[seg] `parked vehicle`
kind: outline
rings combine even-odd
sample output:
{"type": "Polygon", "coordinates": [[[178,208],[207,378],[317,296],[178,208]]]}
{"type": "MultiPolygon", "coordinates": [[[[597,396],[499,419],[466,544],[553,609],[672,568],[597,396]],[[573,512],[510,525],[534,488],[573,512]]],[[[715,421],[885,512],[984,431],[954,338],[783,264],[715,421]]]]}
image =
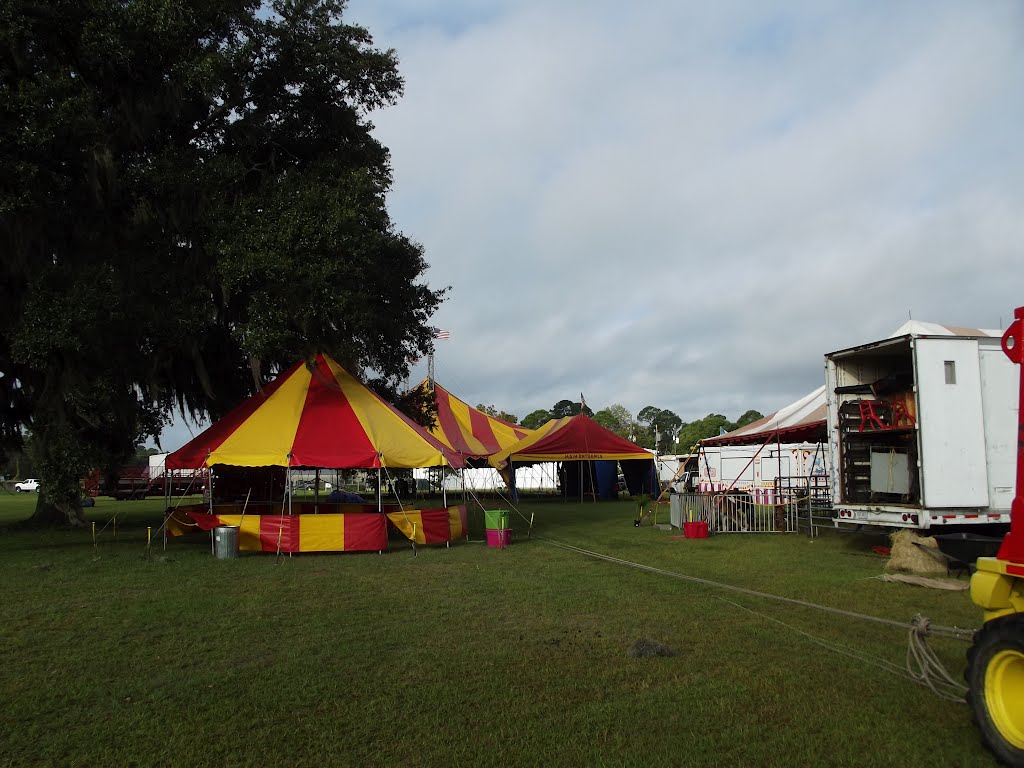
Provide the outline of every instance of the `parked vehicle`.
{"type": "Polygon", "coordinates": [[[836,524],[869,524],[926,529],[954,525],[1008,523],[1013,493],[1017,415],[1014,397],[1016,374],[1014,365],[1002,352],[998,333],[908,323],[900,335],[826,355],[827,422],[831,457],[831,484],[836,524]]]}
{"type": "Polygon", "coordinates": [[[150,481],[148,466],[124,466],[118,470],[115,484],[107,488],[107,495],[111,496],[118,500],[124,500],[141,499],[146,497],[150,481]]]}
{"type": "Polygon", "coordinates": [[[698,454],[693,453],[685,454],[656,454],[656,465],[661,486],[671,493],[679,493],[692,492],[696,486],[697,478],[696,460],[698,454]]]}
{"type": "Polygon", "coordinates": [[[37,479],[27,479],[22,481],[15,483],[15,492],[39,492],[40,484],[37,479]]]}
{"type": "Polygon", "coordinates": [[[148,465],[128,465],[119,467],[111,474],[106,476],[98,469],[94,469],[82,482],[84,495],[90,497],[105,495],[121,500],[130,500],[169,494],[173,496],[203,493],[208,483],[208,474],[206,470],[181,470],[165,471],[165,463],[166,453],[150,455],[148,465]]]}
{"type": "MultiPolygon", "coordinates": [[[[1017,442],[1015,451],[1012,444],[1006,446],[1006,455],[1011,473],[1011,491],[1015,470],[1016,494],[1012,500],[1011,527],[996,557],[978,559],[970,590],[972,600],[984,613],[985,623],[975,635],[967,656],[968,703],[986,744],[1000,761],[1010,766],[1024,766],[1024,614],[1024,443],[1017,442]]],[[[1016,398],[1012,391],[1003,393],[1011,405],[1017,399],[1017,418],[1007,425],[1024,435],[1024,306],[1016,309],[1014,322],[1002,337],[1002,351],[1020,373],[1016,398]]]]}

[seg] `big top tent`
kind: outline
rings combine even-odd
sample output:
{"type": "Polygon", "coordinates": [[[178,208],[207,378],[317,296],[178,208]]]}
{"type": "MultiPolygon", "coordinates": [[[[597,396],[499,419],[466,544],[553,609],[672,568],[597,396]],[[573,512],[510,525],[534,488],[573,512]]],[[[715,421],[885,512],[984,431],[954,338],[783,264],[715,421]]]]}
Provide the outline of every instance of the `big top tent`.
{"type": "MultiPolygon", "coordinates": [[[[330,357],[320,353],[311,363],[299,362],[166,459],[166,470],[205,468],[261,468],[283,472],[295,467],[327,468],[402,469],[436,466],[464,467],[464,460],[348,373],[330,357]]],[[[380,495],[376,505],[327,501],[293,502],[289,491],[281,502],[249,497],[261,482],[243,469],[243,480],[249,489],[244,502],[223,496],[224,480],[213,481],[208,505],[194,505],[172,509],[163,528],[171,535],[181,535],[196,529],[237,528],[239,550],[286,553],[320,551],[382,550],[388,547],[387,524],[396,528],[414,543],[447,543],[465,535],[467,528],[465,505],[417,510],[401,507],[384,507],[380,495]]]]}
{"type": "Polygon", "coordinates": [[[300,361],[180,449],[168,455],[165,466],[171,470],[223,465],[252,467],[269,466],[333,468],[413,468],[433,466],[464,467],[464,459],[348,373],[330,357],[320,353],[309,365],[300,361]]]}

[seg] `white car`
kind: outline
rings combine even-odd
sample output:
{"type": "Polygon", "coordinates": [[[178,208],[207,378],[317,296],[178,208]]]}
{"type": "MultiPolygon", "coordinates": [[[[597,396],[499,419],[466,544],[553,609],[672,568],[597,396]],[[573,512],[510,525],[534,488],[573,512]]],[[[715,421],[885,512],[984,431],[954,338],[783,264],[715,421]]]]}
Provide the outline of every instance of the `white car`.
{"type": "Polygon", "coordinates": [[[16,492],[38,492],[40,485],[38,479],[27,479],[14,484],[16,492]]]}

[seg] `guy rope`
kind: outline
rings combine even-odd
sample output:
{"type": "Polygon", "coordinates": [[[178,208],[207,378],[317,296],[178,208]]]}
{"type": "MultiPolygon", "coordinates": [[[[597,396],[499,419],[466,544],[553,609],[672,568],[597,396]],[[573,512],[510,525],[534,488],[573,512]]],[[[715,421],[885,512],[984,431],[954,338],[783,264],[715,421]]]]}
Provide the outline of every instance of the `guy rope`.
{"type": "Polygon", "coordinates": [[[748,596],[817,610],[845,617],[874,623],[908,631],[908,648],[905,668],[901,669],[889,662],[873,658],[828,642],[788,625],[781,621],[761,614],[720,597],[725,602],[780,624],[809,638],[814,642],[832,650],[887,669],[928,688],[940,698],[963,703],[966,687],[957,682],[944,668],[940,661],[927,645],[927,637],[934,636],[970,642],[976,630],[935,624],[919,614],[910,622],[898,621],[819,604],[796,598],[786,597],[642,564],[535,535],[533,538],[559,548],[588,557],[662,576],[668,577],[748,596]]]}

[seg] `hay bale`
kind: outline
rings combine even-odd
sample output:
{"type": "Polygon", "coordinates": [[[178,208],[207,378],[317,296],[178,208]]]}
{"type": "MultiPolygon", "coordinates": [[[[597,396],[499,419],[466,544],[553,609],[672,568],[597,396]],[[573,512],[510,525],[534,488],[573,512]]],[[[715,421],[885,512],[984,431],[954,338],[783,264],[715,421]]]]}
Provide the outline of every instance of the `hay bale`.
{"type": "Polygon", "coordinates": [[[935,538],[921,536],[911,530],[901,529],[890,536],[892,543],[890,557],[885,566],[885,571],[923,575],[939,574],[944,576],[947,572],[947,565],[942,559],[921,548],[928,547],[938,551],[938,545],[935,538]]]}

